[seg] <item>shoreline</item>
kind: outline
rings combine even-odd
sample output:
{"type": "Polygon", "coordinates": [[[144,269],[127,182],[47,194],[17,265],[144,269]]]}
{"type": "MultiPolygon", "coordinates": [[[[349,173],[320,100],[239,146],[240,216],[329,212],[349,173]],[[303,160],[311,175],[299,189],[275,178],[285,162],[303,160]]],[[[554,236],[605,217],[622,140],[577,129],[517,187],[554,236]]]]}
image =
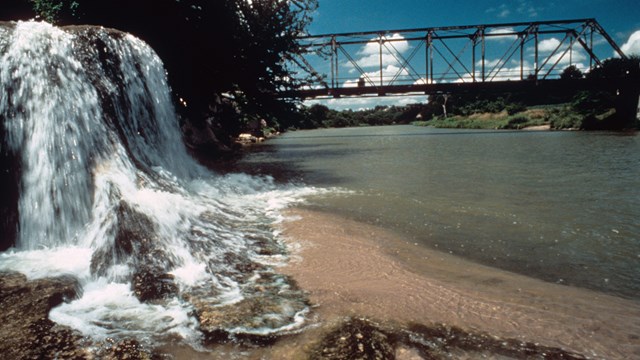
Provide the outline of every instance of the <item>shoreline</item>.
{"type": "MultiPolygon", "coordinates": [[[[467,330],[559,348],[592,358],[621,359],[640,356],[640,304],[593,291],[554,284],[477,264],[404,241],[400,236],[384,229],[320,212],[297,208],[288,210],[281,231],[291,253],[291,260],[278,271],[292,277],[308,294],[316,319],[312,319],[321,329],[349,317],[364,317],[385,323],[400,324],[417,323],[427,325],[445,324],[467,330]]],[[[301,339],[317,336],[318,329],[304,331],[295,342],[299,346],[301,339]]],[[[284,342],[283,349],[295,350],[284,342]]]]}

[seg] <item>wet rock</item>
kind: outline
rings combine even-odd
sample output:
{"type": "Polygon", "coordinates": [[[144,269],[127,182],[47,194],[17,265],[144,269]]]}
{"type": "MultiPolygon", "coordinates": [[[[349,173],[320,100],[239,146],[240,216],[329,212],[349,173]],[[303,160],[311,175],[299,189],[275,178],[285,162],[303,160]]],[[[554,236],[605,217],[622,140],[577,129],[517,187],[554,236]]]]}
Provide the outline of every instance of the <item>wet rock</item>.
{"type": "Polygon", "coordinates": [[[185,120],[181,129],[183,133],[185,141],[189,149],[200,155],[209,154],[218,155],[222,153],[227,153],[231,151],[231,147],[220,140],[216,134],[215,135],[214,127],[211,121],[196,122],[188,120],[185,120]]]}
{"type": "Polygon", "coordinates": [[[158,300],[178,294],[178,288],[175,283],[173,275],[167,274],[165,269],[170,268],[172,264],[164,249],[159,245],[156,226],[149,217],[135,209],[125,201],[120,201],[117,211],[117,219],[114,240],[112,244],[107,244],[95,251],[91,260],[91,272],[96,275],[103,276],[108,275],[111,267],[118,264],[127,265],[132,269],[132,289],[139,300],[144,302],[158,300]]]}
{"type": "Polygon", "coordinates": [[[276,341],[283,333],[271,333],[267,330],[276,330],[293,324],[300,312],[309,307],[305,295],[292,280],[282,275],[266,272],[262,272],[256,281],[243,289],[243,300],[227,305],[220,305],[209,301],[210,297],[199,294],[195,296],[191,295],[188,300],[195,306],[201,330],[205,336],[205,341],[210,344],[218,343],[235,342],[263,345],[268,345],[276,341]]]}
{"type": "Polygon", "coordinates": [[[486,358],[531,359],[554,359],[583,360],[587,357],[557,348],[546,347],[541,345],[514,339],[502,339],[488,334],[466,331],[458,328],[441,325],[428,326],[419,324],[411,324],[406,327],[380,325],[370,320],[349,318],[323,337],[321,341],[312,347],[309,354],[309,359],[367,359],[395,359],[397,355],[402,358],[441,359],[463,358],[467,359],[486,358]]]}
{"type": "Polygon", "coordinates": [[[52,359],[56,358],[73,359],[80,359],[89,358],[88,353],[84,350],[83,339],[80,334],[66,327],[54,323],[48,319],[48,314],[51,309],[64,301],[69,301],[77,297],[80,287],[77,279],[70,277],[58,277],[28,281],[24,275],[12,272],[1,272],[0,277],[0,343],[0,352],[5,359],[52,359]]]}
{"type": "Polygon", "coordinates": [[[257,271],[265,270],[265,266],[252,261],[245,256],[236,253],[230,252],[224,253],[224,260],[226,264],[233,264],[233,268],[238,272],[239,277],[248,277],[257,271]]]}
{"type": "Polygon", "coordinates": [[[146,215],[136,210],[125,201],[121,201],[116,212],[117,216],[114,242],[110,244],[106,244],[94,252],[91,261],[91,273],[100,276],[105,276],[113,265],[120,264],[125,264],[134,268],[149,267],[167,268],[171,266],[171,262],[165,252],[159,245],[156,233],[156,226],[146,215]]]}
{"type": "Polygon", "coordinates": [[[166,273],[161,268],[144,267],[136,272],[133,277],[132,286],[134,293],[140,301],[145,302],[167,298],[178,294],[178,287],[174,281],[174,276],[166,273]]]}
{"type": "Polygon", "coordinates": [[[171,356],[156,353],[143,346],[137,341],[133,339],[124,339],[116,342],[114,339],[108,339],[95,353],[96,358],[100,359],[129,360],[152,360],[171,359],[171,356]]]}
{"type": "Polygon", "coordinates": [[[405,330],[398,333],[400,341],[419,350],[428,359],[438,359],[451,358],[451,354],[456,354],[460,357],[471,358],[490,358],[498,356],[516,359],[552,359],[585,360],[585,356],[559,349],[514,339],[503,339],[483,333],[478,333],[466,331],[459,328],[442,325],[428,326],[417,324],[412,324],[405,330]]]}
{"type": "Polygon", "coordinates": [[[342,325],[325,336],[319,345],[315,347],[310,356],[311,359],[339,359],[346,360],[357,359],[378,360],[395,359],[395,352],[396,340],[394,335],[389,333],[371,321],[366,319],[350,319],[342,325]]]}

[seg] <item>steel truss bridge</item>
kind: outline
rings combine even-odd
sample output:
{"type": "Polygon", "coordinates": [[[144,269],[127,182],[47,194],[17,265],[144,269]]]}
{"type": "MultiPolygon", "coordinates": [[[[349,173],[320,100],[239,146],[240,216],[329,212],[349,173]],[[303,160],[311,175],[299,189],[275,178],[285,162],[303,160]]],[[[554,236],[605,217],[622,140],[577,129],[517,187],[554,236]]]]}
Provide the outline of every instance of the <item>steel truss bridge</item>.
{"type": "Polygon", "coordinates": [[[298,91],[295,95],[304,98],[355,96],[370,96],[469,92],[552,91],[572,91],[581,89],[610,87],[619,85],[609,81],[580,79],[570,80],[559,79],[562,71],[572,64],[584,73],[602,64],[602,60],[615,56],[626,58],[625,54],[595,19],[568,20],[457,26],[331,34],[299,37],[299,43],[306,52],[292,61],[299,74],[311,74],[315,83],[298,91]]]}

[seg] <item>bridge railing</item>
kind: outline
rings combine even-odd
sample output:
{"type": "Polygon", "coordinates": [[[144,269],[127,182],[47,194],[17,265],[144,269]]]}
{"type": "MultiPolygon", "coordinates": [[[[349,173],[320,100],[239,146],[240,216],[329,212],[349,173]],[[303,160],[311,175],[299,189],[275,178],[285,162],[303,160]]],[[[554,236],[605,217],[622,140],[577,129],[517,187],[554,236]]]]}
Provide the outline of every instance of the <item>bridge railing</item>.
{"type": "Polygon", "coordinates": [[[584,73],[601,64],[603,60],[612,56],[626,57],[623,52],[595,19],[494,24],[391,30],[306,36],[299,38],[300,45],[306,50],[304,56],[294,61],[294,71],[314,76],[316,80],[300,93],[303,97],[336,96],[347,92],[353,95],[375,92],[381,95],[391,88],[395,91],[415,92],[416,85],[428,85],[448,83],[483,83],[501,81],[516,81],[557,79],[567,67],[573,66],[584,73]]]}

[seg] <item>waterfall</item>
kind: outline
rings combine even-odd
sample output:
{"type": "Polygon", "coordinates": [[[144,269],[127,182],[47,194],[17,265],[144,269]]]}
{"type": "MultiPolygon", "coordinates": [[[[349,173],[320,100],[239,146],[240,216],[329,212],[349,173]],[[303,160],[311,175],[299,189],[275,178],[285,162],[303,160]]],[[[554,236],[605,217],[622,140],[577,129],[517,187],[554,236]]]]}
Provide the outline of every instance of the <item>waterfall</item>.
{"type": "Polygon", "coordinates": [[[79,278],[84,290],[81,297],[51,310],[51,319],[97,339],[132,336],[142,341],[154,342],[177,337],[194,345],[210,332],[265,334],[292,330],[302,325],[307,308],[304,297],[287,278],[275,272],[272,265],[286,259],[285,249],[273,228],[283,208],[318,190],[292,185],[276,185],[270,177],[253,177],[243,174],[217,175],[198,165],[185,151],[162,62],[149,46],[131,35],[97,27],[58,28],[43,22],[0,23],[0,85],[3,95],[0,99],[0,149],[3,174],[15,174],[1,178],[18,192],[3,205],[4,212],[12,215],[16,223],[5,226],[16,239],[13,247],[0,255],[0,269],[20,271],[32,279],[69,273],[79,278]]]}

